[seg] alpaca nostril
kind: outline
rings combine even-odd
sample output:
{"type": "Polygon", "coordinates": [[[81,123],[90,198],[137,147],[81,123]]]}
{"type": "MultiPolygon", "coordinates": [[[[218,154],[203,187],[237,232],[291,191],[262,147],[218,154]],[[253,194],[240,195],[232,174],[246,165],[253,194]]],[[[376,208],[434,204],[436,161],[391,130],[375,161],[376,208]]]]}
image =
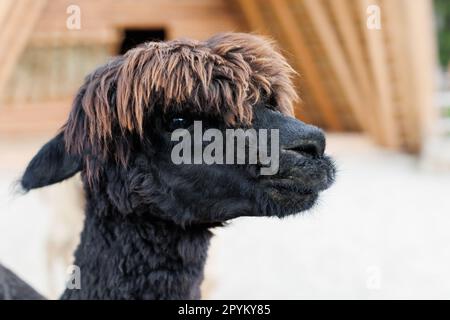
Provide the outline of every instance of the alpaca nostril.
{"type": "Polygon", "coordinates": [[[305,139],[306,140],[302,140],[298,141],[295,145],[289,147],[285,147],[284,149],[293,151],[306,155],[313,157],[319,157],[323,156],[325,148],[325,140],[323,139],[319,139],[315,140],[305,139]]]}

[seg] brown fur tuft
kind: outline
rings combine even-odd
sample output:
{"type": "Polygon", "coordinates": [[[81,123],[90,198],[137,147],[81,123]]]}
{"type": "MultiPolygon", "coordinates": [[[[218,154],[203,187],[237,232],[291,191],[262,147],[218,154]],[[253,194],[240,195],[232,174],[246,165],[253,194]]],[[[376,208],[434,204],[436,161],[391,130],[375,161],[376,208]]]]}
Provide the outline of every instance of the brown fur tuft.
{"type": "MultiPolygon", "coordinates": [[[[118,138],[112,136],[113,128],[118,128],[123,135],[127,132],[143,135],[143,123],[145,115],[151,114],[157,105],[165,111],[188,108],[196,112],[221,115],[228,124],[240,123],[249,124],[252,119],[253,106],[262,101],[268,101],[285,114],[293,115],[293,103],[298,97],[290,79],[294,72],[271,40],[262,37],[244,33],[227,33],[217,35],[203,42],[188,40],[178,40],[163,42],[149,42],[129,51],[123,56],[117,57],[88,76],[75,99],[73,109],[65,128],[65,137],[69,151],[81,154],[86,152],[94,157],[105,156],[118,138]]],[[[115,146],[114,153],[120,162],[127,163],[127,153],[124,146],[115,146]]]]}

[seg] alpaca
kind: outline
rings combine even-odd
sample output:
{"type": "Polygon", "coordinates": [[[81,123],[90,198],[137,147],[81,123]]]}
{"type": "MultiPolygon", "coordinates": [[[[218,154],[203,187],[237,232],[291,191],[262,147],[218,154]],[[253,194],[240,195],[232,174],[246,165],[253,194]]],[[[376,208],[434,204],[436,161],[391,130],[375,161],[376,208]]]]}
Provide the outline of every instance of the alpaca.
{"type": "Polygon", "coordinates": [[[85,219],[79,245],[75,252],[75,264],[81,271],[81,288],[64,290],[61,299],[199,299],[204,267],[212,228],[224,225],[227,221],[241,216],[284,217],[312,208],[320,192],[329,187],[334,180],[335,170],[331,159],[324,154],[325,138],[322,130],[293,118],[293,104],[297,98],[291,79],[294,72],[273,42],[260,36],[238,33],[217,34],[204,42],[183,39],[164,42],[149,42],[129,51],[100,67],[87,77],[75,98],[72,110],[66,123],[58,134],[43,147],[30,162],[20,182],[26,191],[60,182],[81,171],[86,200],[85,219]],[[273,175],[260,175],[261,164],[174,164],[170,157],[174,144],[170,134],[179,129],[191,132],[195,120],[202,121],[204,127],[224,131],[228,128],[245,128],[279,130],[279,170],[273,175]]]}

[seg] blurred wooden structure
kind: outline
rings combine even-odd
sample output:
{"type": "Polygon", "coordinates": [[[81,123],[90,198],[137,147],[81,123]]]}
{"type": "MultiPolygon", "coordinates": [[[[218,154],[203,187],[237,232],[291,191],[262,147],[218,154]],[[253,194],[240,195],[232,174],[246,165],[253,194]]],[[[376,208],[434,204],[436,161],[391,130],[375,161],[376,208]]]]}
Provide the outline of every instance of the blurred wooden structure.
{"type": "Polygon", "coordinates": [[[54,132],[64,123],[71,105],[72,98],[84,77],[97,66],[107,61],[109,57],[118,54],[128,30],[145,30],[151,35],[153,31],[163,31],[165,39],[188,37],[203,39],[215,33],[236,30],[241,23],[236,16],[227,2],[222,0],[86,0],[0,0],[0,7],[0,104],[0,135],[29,135],[54,132]],[[69,29],[66,23],[71,14],[70,5],[79,6],[81,17],[81,29],[69,29]]]}
{"type": "Polygon", "coordinates": [[[362,130],[384,146],[414,152],[419,152],[423,138],[433,118],[432,98],[435,61],[432,6],[432,0],[168,0],[76,0],[3,0],[0,5],[0,41],[11,45],[1,47],[0,58],[0,132],[36,132],[50,128],[54,130],[62,123],[69,107],[71,98],[85,74],[117,52],[128,29],[164,30],[166,40],[183,36],[203,39],[214,33],[224,31],[248,31],[266,34],[276,39],[292,64],[301,76],[295,81],[304,102],[296,107],[298,118],[330,130],[353,131],[362,130]],[[74,4],[81,8],[81,30],[69,30],[66,26],[67,8],[74,4]],[[381,29],[369,29],[366,22],[371,13],[368,9],[371,4],[380,7],[381,29]]]}
{"type": "Polygon", "coordinates": [[[363,130],[384,146],[415,152],[420,150],[423,137],[427,134],[433,118],[433,76],[435,65],[435,47],[434,43],[432,1],[428,0],[259,0],[234,0],[244,15],[249,29],[274,36],[288,53],[291,62],[302,76],[298,84],[305,104],[297,108],[298,117],[332,130],[363,130]],[[369,29],[367,21],[373,13],[372,8],[379,8],[381,29],[369,29]]]}

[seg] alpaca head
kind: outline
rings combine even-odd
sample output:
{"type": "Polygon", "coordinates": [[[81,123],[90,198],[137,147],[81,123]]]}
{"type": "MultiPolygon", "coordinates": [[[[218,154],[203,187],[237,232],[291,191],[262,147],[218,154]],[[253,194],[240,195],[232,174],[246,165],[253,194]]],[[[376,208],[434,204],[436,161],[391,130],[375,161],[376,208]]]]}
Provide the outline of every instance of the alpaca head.
{"type": "Polygon", "coordinates": [[[218,35],[203,42],[184,40],[144,44],[113,60],[90,74],[76,96],[69,119],[59,134],[42,148],[30,163],[22,179],[22,186],[28,190],[61,181],[81,171],[88,197],[95,197],[96,211],[99,215],[111,214],[164,219],[180,225],[217,224],[239,216],[285,216],[308,209],[314,204],[320,192],[329,186],[334,178],[334,168],[330,159],[324,155],[325,139],[320,129],[303,123],[293,117],[292,104],[297,98],[291,80],[293,71],[271,41],[254,35],[229,33],[218,35]],[[251,133],[243,144],[232,147],[226,143],[231,129],[243,129],[237,132],[251,133]],[[214,141],[217,147],[212,153],[217,161],[207,161],[202,157],[214,141]],[[250,159],[250,152],[255,151],[254,162],[237,160],[239,150],[250,159]],[[263,162],[261,139],[268,145],[267,158],[273,163],[263,162]],[[270,166],[270,174],[263,173],[270,166]],[[177,153],[181,145],[185,149],[177,153]],[[224,154],[221,162],[219,152],[224,154]],[[195,157],[198,150],[201,158],[195,157]]]}

